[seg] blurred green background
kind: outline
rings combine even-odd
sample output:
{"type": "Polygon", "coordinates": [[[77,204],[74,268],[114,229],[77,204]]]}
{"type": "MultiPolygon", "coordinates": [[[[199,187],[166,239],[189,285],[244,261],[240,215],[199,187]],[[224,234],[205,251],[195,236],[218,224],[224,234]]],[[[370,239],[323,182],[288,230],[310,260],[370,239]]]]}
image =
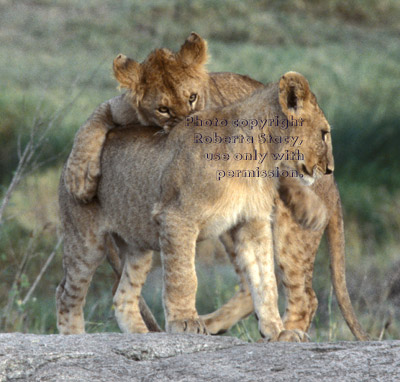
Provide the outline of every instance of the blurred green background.
{"type": "MultiPolygon", "coordinates": [[[[151,50],[161,47],[177,50],[192,30],[208,40],[211,59],[208,67],[210,71],[231,71],[249,75],[263,82],[275,81],[287,70],[299,71],[307,77],[333,129],[336,177],[341,193],[345,216],[348,285],[359,319],[374,339],[400,338],[400,215],[400,163],[398,159],[400,142],[400,2],[396,0],[335,0],[195,1],[173,0],[132,1],[90,0],[0,0],[0,203],[5,200],[14,174],[21,180],[12,190],[0,227],[0,331],[16,331],[42,333],[56,333],[54,291],[62,276],[61,247],[55,248],[59,235],[57,212],[57,187],[62,165],[70,150],[75,132],[99,103],[118,94],[111,72],[112,59],[121,52],[141,62],[151,50]],[[28,143],[33,153],[20,174],[17,167],[28,143]],[[50,263],[42,278],[38,277],[49,258],[50,263]]],[[[353,339],[340,314],[331,289],[327,246],[322,243],[316,262],[314,282],[320,305],[311,330],[312,341],[353,339]]],[[[236,280],[233,270],[219,255],[214,259],[199,259],[199,276],[198,309],[202,314],[218,307],[234,293],[236,280]]],[[[111,289],[114,279],[109,267],[104,263],[96,274],[89,292],[85,312],[88,332],[118,330],[113,315],[111,289]]],[[[162,321],[160,270],[155,268],[145,289],[145,296],[156,315],[162,321]]],[[[259,339],[254,318],[250,317],[232,329],[229,334],[251,341],[259,339]]]]}

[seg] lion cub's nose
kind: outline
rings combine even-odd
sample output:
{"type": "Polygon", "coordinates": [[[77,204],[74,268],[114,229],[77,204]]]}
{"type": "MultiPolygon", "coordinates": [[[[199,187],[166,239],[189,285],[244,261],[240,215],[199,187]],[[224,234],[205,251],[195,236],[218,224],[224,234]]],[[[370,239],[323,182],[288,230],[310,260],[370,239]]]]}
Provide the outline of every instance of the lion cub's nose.
{"type": "Polygon", "coordinates": [[[328,175],[332,174],[334,170],[333,166],[327,165],[326,168],[325,174],[328,175]]]}

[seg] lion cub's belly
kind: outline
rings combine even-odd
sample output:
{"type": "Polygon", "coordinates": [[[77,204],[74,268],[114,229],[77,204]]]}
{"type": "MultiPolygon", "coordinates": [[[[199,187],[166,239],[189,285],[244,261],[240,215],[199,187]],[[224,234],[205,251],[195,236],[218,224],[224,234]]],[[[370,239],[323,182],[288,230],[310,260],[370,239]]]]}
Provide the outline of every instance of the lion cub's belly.
{"type": "MultiPolygon", "coordinates": [[[[240,223],[254,219],[266,220],[270,218],[276,188],[272,182],[263,182],[255,183],[252,179],[254,183],[242,184],[238,187],[226,187],[216,202],[212,203],[203,202],[184,214],[188,216],[192,215],[193,224],[199,224],[199,233],[198,240],[217,237],[240,223]]],[[[112,208],[104,201],[103,206],[109,231],[117,233],[127,242],[138,247],[150,249],[159,251],[159,233],[160,226],[156,224],[153,214],[156,203],[134,203],[124,208],[112,208]]],[[[190,204],[185,206],[190,209],[190,204]]]]}
{"type": "Polygon", "coordinates": [[[259,219],[264,220],[269,219],[272,211],[275,191],[274,186],[266,190],[263,183],[260,187],[254,187],[250,188],[244,187],[232,192],[227,192],[225,196],[214,205],[210,205],[203,211],[205,218],[200,230],[198,240],[203,240],[207,238],[217,237],[240,223],[254,219],[259,219]]]}

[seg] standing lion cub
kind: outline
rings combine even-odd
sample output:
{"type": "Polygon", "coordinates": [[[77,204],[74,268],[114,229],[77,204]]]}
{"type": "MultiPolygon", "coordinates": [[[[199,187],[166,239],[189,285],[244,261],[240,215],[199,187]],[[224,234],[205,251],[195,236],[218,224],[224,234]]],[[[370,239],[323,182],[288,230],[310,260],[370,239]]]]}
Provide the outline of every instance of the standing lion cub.
{"type": "MultiPolygon", "coordinates": [[[[207,73],[204,66],[207,59],[207,43],[193,32],[176,55],[165,49],[156,50],[141,64],[120,55],[114,61],[114,72],[122,87],[128,89],[127,93],[112,99],[100,105],[76,135],[73,149],[68,160],[63,179],[68,190],[77,200],[90,201],[96,193],[98,178],[100,174],[100,159],[108,130],[134,123],[158,125],[168,131],[177,123],[191,113],[206,108],[228,105],[250,94],[262,84],[248,77],[230,73],[207,73]]],[[[283,179],[280,186],[281,199],[276,198],[275,230],[276,260],[281,270],[287,297],[287,309],[284,322],[286,328],[306,332],[317,307],[317,301],[311,284],[315,254],[326,225],[330,241],[337,243],[331,246],[333,280],[339,304],[348,323],[357,338],[363,339],[363,332],[356,319],[349,300],[344,277],[344,261],[343,232],[340,202],[333,176],[329,175],[317,180],[313,188],[314,192],[295,181],[283,179]],[[303,230],[297,222],[301,222],[305,227],[313,227],[317,231],[303,230]]],[[[241,274],[241,288],[231,301],[218,311],[205,317],[207,326],[212,333],[224,332],[239,319],[251,313],[253,306],[246,279],[241,274]]],[[[222,239],[237,271],[240,272],[236,259],[236,253],[229,234],[225,234],[222,239]]],[[[139,331],[147,331],[147,327],[141,327],[139,331]]],[[[128,327],[119,321],[122,329],[128,327]]],[[[137,275],[139,281],[142,277],[137,275]]]]}
{"type": "MultiPolygon", "coordinates": [[[[207,152],[241,153],[250,150],[246,143],[223,142],[200,145],[193,142],[194,134],[207,134],[210,128],[203,126],[187,126],[184,120],[167,135],[154,135],[154,130],[147,128],[137,128],[116,133],[108,140],[104,149],[102,163],[103,168],[98,190],[98,199],[86,205],[78,203],[67,191],[62,180],[60,186],[60,213],[65,234],[64,251],[64,278],[57,291],[58,327],[61,333],[79,333],[84,332],[83,303],[90,280],[97,266],[105,257],[106,241],[115,236],[125,246],[127,253],[120,283],[115,296],[117,320],[126,331],[136,331],[135,323],[126,318],[132,315],[138,316],[141,287],[146,274],[137,274],[137,263],[149,262],[152,250],[160,250],[162,257],[164,276],[163,300],[167,332],[207,333],[207,329],[199,317],[195,307],[197,284],[194,262],[196,241],[229,231],[236,251],[236,262],[249,285],[262,336],[270,340],[296,340],[299,334],[294,330],[286,330],[278,312],[272,228],[272,215],[278,183],[274,170],[284,168],[286,176],[295,177],[310,184],[323,175],[333,173],[333,164],[330,127],[309,88],[307,80],[301,74],[290,72],[282,76],[278,83],[263,87],[245,100],[219,109],[203,111],[196,114],[198,120],[215,119],[228,121],[223,130],[225,136],[241,135],[253,137],[253,143],[250,147],[260,153],[269,153],[261,163],[250,164],[246,161],[228,160],[222,163],[205,161],[207,152]],[[283,155],[292,148],[284,138],[279,143],[259,142],[258,131],[234,125],[238,118],[245,120],[296,119],[303,121],[295,126],[289,123],[287,130],[270,127],[265,128],[265,132],[278,137],[297,136],[303,141],[302,148],[303,158],[293,156],[285,160],[283,155]],[[255,171],[251,179],[244,175],[247,171],[255,171]],[[220,171],[230,175],[218,180],[220,171]],[[126,290],[128,286],[133,290],[128,294],[126,290]]],[[[139,328],[146,328],[143,321],[139,328]]]]}

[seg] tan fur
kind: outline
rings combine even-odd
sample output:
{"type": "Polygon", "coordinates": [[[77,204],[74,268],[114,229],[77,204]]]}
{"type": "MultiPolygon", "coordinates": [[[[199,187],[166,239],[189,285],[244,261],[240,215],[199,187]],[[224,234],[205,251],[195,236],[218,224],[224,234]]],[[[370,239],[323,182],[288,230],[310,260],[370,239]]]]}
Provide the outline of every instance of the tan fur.
{"type": "MultiPolygon", "coordinates": [[[[258,82],[247,77],[231,73],[206,73],[203,67],[207,58],[206,43],[198,35],[192,34],[176,55],[164,49],[152,52],[143,64],[139,64],[120,54],[114,61],[114,74],[120,81],[121,87],[128,88],[128,93],[110,100],[99,106],[77,134],[73,148],[66,167],[64,177],[67,188],[77,199],[88,201],[95,195],[100,168],[100,157],[107,132],[115,127],[138,122],[146,124],[152,123],[168,129],[193,110],[187,109],[188,94],[198,94],[195,110],[207,107],[227,105],[249,94],[262,85],[258,82]],[[156,110],[161,100],[171,108],[177,119],[162,120],[156,110]],[[189,76],[186,71],[192,64],[191,73],[189,76]]],[[[307,188],[282,180],[280,187],[280,193],[290,212],[281,201],[277,201],[277,216],[280,222],[289,232],[293,228],[292,233],[274,230],[277,242],[284,240],[285,235],[291,238],[278,252],[277,259],[282,258],[287,267],[282,267],[285,280],[285,288],[288,295],[288,304],[285,322],[292,328],[291,322],[297,322],[297,328],[305,331],[309,326],[317,305],[315,295],[311,287],[312,270],[316,251],[327,220],[327,207],[329,216],[336,214],[333,203],[322,203],[318,197],[307,188]],[[318,232],[304,231],[292,220],[294,218],[305,226],[318,230],[318,232]],[[280,237],[276,232],[283,232],[280,237]],[[303,263],[300,268],[299,261],[303,263]]],[[[252,303],[245,279],[241,275],[241,288],[236,297],[229,303],[214,314],[205,317],[210,332],[215,333],[226,330],[239,319],[252,312],[252,303]]],[[[318,188],[321,196],[336,200],[337,192],[332,176],[331,181],[318,188]]],[[[357,324],[346,289],[335,292],[347,297],[344,304],[338,296],[339,303],[343,311],[353,318],[350,322],[357,324]]],[[[152,330],[160,330],[143,300],[139,301],[147,326],[152,330]]],[[[234,263],[234,251],[229,248],[228,241],[229,235],[225,235],[224,244],[234,263]]],[[[344,262],[340,261],[342,268],[333,268],[339,273],[338,277],[344,280],[344,262]]],[[[331,253],[338,254],[338,258],[344,259],[344,252],[332,247],[331,253]]],[[[117,258],[116,263],[117,273],[122,273],[122,266],[117,258]]],[[[343,242],[343,235],[338,232],[339,240],[343,242]]],[[[335,230],[328,225],[328,232],[335,230]]],[[[137,297],[137,290],[131,293],[137,297]]]]}
{"type": "MultiPolygon", "coordinates": [[[[273,236],[271,222],[278,183],[276,178],[270,177],[248,179],[239,177],[216,180],[216,170],[230,171],[247,170],[249,165],[246,161],[217,163],[204,162],[205,152],[247,152],[247,144],[230,143],[199,145],[193,142],[194,133],[208,133],[209,127],[188,126],[184,120],[166,136],[154,135],[154,130],[136,127],[133,131],[116,133],[108,139],[103,154],[103,172],[98,191],[98,200],[86,205],[79,204],[68,194],[62,178],[60,185],[60,209],[63,226],[66,233],[65,245],[74,251],[66,251],[64,256],[65,276],[57,291],[58,327],[61,333],[78,333],[83,331],[82,305],[88,284],[97,265],[104,257],[104,242],[110,234],[116,235],[129,247],[120,284],[114,298],[120,328],[129,331],[147,331],[144,322],[133,322],[127,327],[127,318],[132,314],[138,317],[138,300],[144,275],[135,274],[135,265],[144,258],[150,258],[148,250],[161,250],[164,274],[164,289],[163,298],[167,332],[207,333],[206,327],[198,315],[195,306],[197,280],[194,266],[195,244],[197,240],[229,232],[235,249],[236,263],[249,284],[255,310],[259,319],[259,333],[271,340],[292,340],[298,337],[297,331],[285,330],[277,308],[277,290],[274,269],[273,236]],[[132,300],[125,288],[131,288],[139,293],[132,300]]],[[[265,131],[278,136],[295,135],[303,139],[302,152],[306,159],[274,160],[269,157],[259,166],[260,170],[269,171],[280,165],[297,171],[302,181],[312,184],[314,180],[333,170],[331,142],[323,137],[330,134],[330,127],[309,88],[307,80],[299,74],[290,71],[280,79],[279,83],[264,87],[242,102],[219,109],[200,112],[196,115],[201,120],[218,118],[230,121],[224,131],[226,135],[245,134],[256,138],[252,147],[260,152],[281,153],[290,148],[289,144],[257,143],[258,131],[233,126],[234,119],[290,118],[293,114],[303,121],[302,126],[290,127],[286,130],[269,127],[265,131]]]]}
{"type": "Polygon", "coordinates": [[[95,196],[99,177],[101,173],[100,164],[101,152],[108,132],[112,129],[138,123],[145,125],[160,126],[167,132],[180,121],[192,113],[207,108],[224,106],[247,96],[263,84],[246,76],[232,73],[207,73],[205,66],[207,55],[207,42],[193,32],[185,42],[178,53],[173,53],[166,49],[158,49],[151,53],[142,64],[119,54],[113,64],[114,74],[121,87],[128,90],[125,94],[115,97],[101,104],[81,127],[76,135],[73,147],[68,159],[65,177],[66,186],[70,193],[79,200],[88,202],[95,196]],[[169,112],[161,113],[159,108],[166,108],[169,112]],[[195,100],[191,102],[191,96],[195,96],[195,100]]]}
{"type": "Polygon", "coordinates": [[[129,265],[129,259],[127,265],[125,266],[127,255],[127,247],[123,241],[116,236],[107,235],[107,259],[114,271],[116,276],[116,281],[113,287],[113,297],[119,288],[127,291],[121,295],[126,301],[115,301],[116,312],[116,316],[119,317],[125,331],[132,332],[138,332],[142,330],[142,322],[146,323],[146,329],[153,332],[161,332],[161,329],[148,306],[143,298],[140,294],[141,288],[145,281],[151,265],[153,256],[152,252],[146,253],[140,258],[134,258],[135,263],[129,265]],[[139,311],[135,310],[138,306],[131,306],[127,302],[133,300],[138,300],[139,311]],[[137,288],[133,288],[132,285],[141,285],[137,288]],[[122,274],[125,270],[125,275],[122,274]],[[137,283],[140,279],[140,284],[137,283]],[[131,327],[135,328],[132,331],[131,327]]]}
{"type": "MultiPolygon", "coordinates": [[[[329,213],[328,223],[317,231],[304,230],[290,217],[291,212],[280,199],[276,199],[277,206],[274,224],[275,252],[276,260],[281,273],[287,299],[287,305],[284,320],[284,329],[299,330],[305,333],[307,332],[317,308],[318,302],[312,287],[313,268],[315,257],[322,235],[326,228],[330,253],[332,280],[340,309],[349,327],[356,338],[360,340],[368,340],[369,338],[360,325],[354,313],[347,290],[345,276],[344,241],[343,223],[339,193],[332,175],[320,178],[311,188],[321,198],[329,213]]],[[[238,321],[253,312],[252,301],[247,283],[241,279],[240,290],[225,305],[215,312],[202,317],[211,333],[223,333],[238,321]]],[[[307,339],[303,336],[303,340],[307,339]]]]}

